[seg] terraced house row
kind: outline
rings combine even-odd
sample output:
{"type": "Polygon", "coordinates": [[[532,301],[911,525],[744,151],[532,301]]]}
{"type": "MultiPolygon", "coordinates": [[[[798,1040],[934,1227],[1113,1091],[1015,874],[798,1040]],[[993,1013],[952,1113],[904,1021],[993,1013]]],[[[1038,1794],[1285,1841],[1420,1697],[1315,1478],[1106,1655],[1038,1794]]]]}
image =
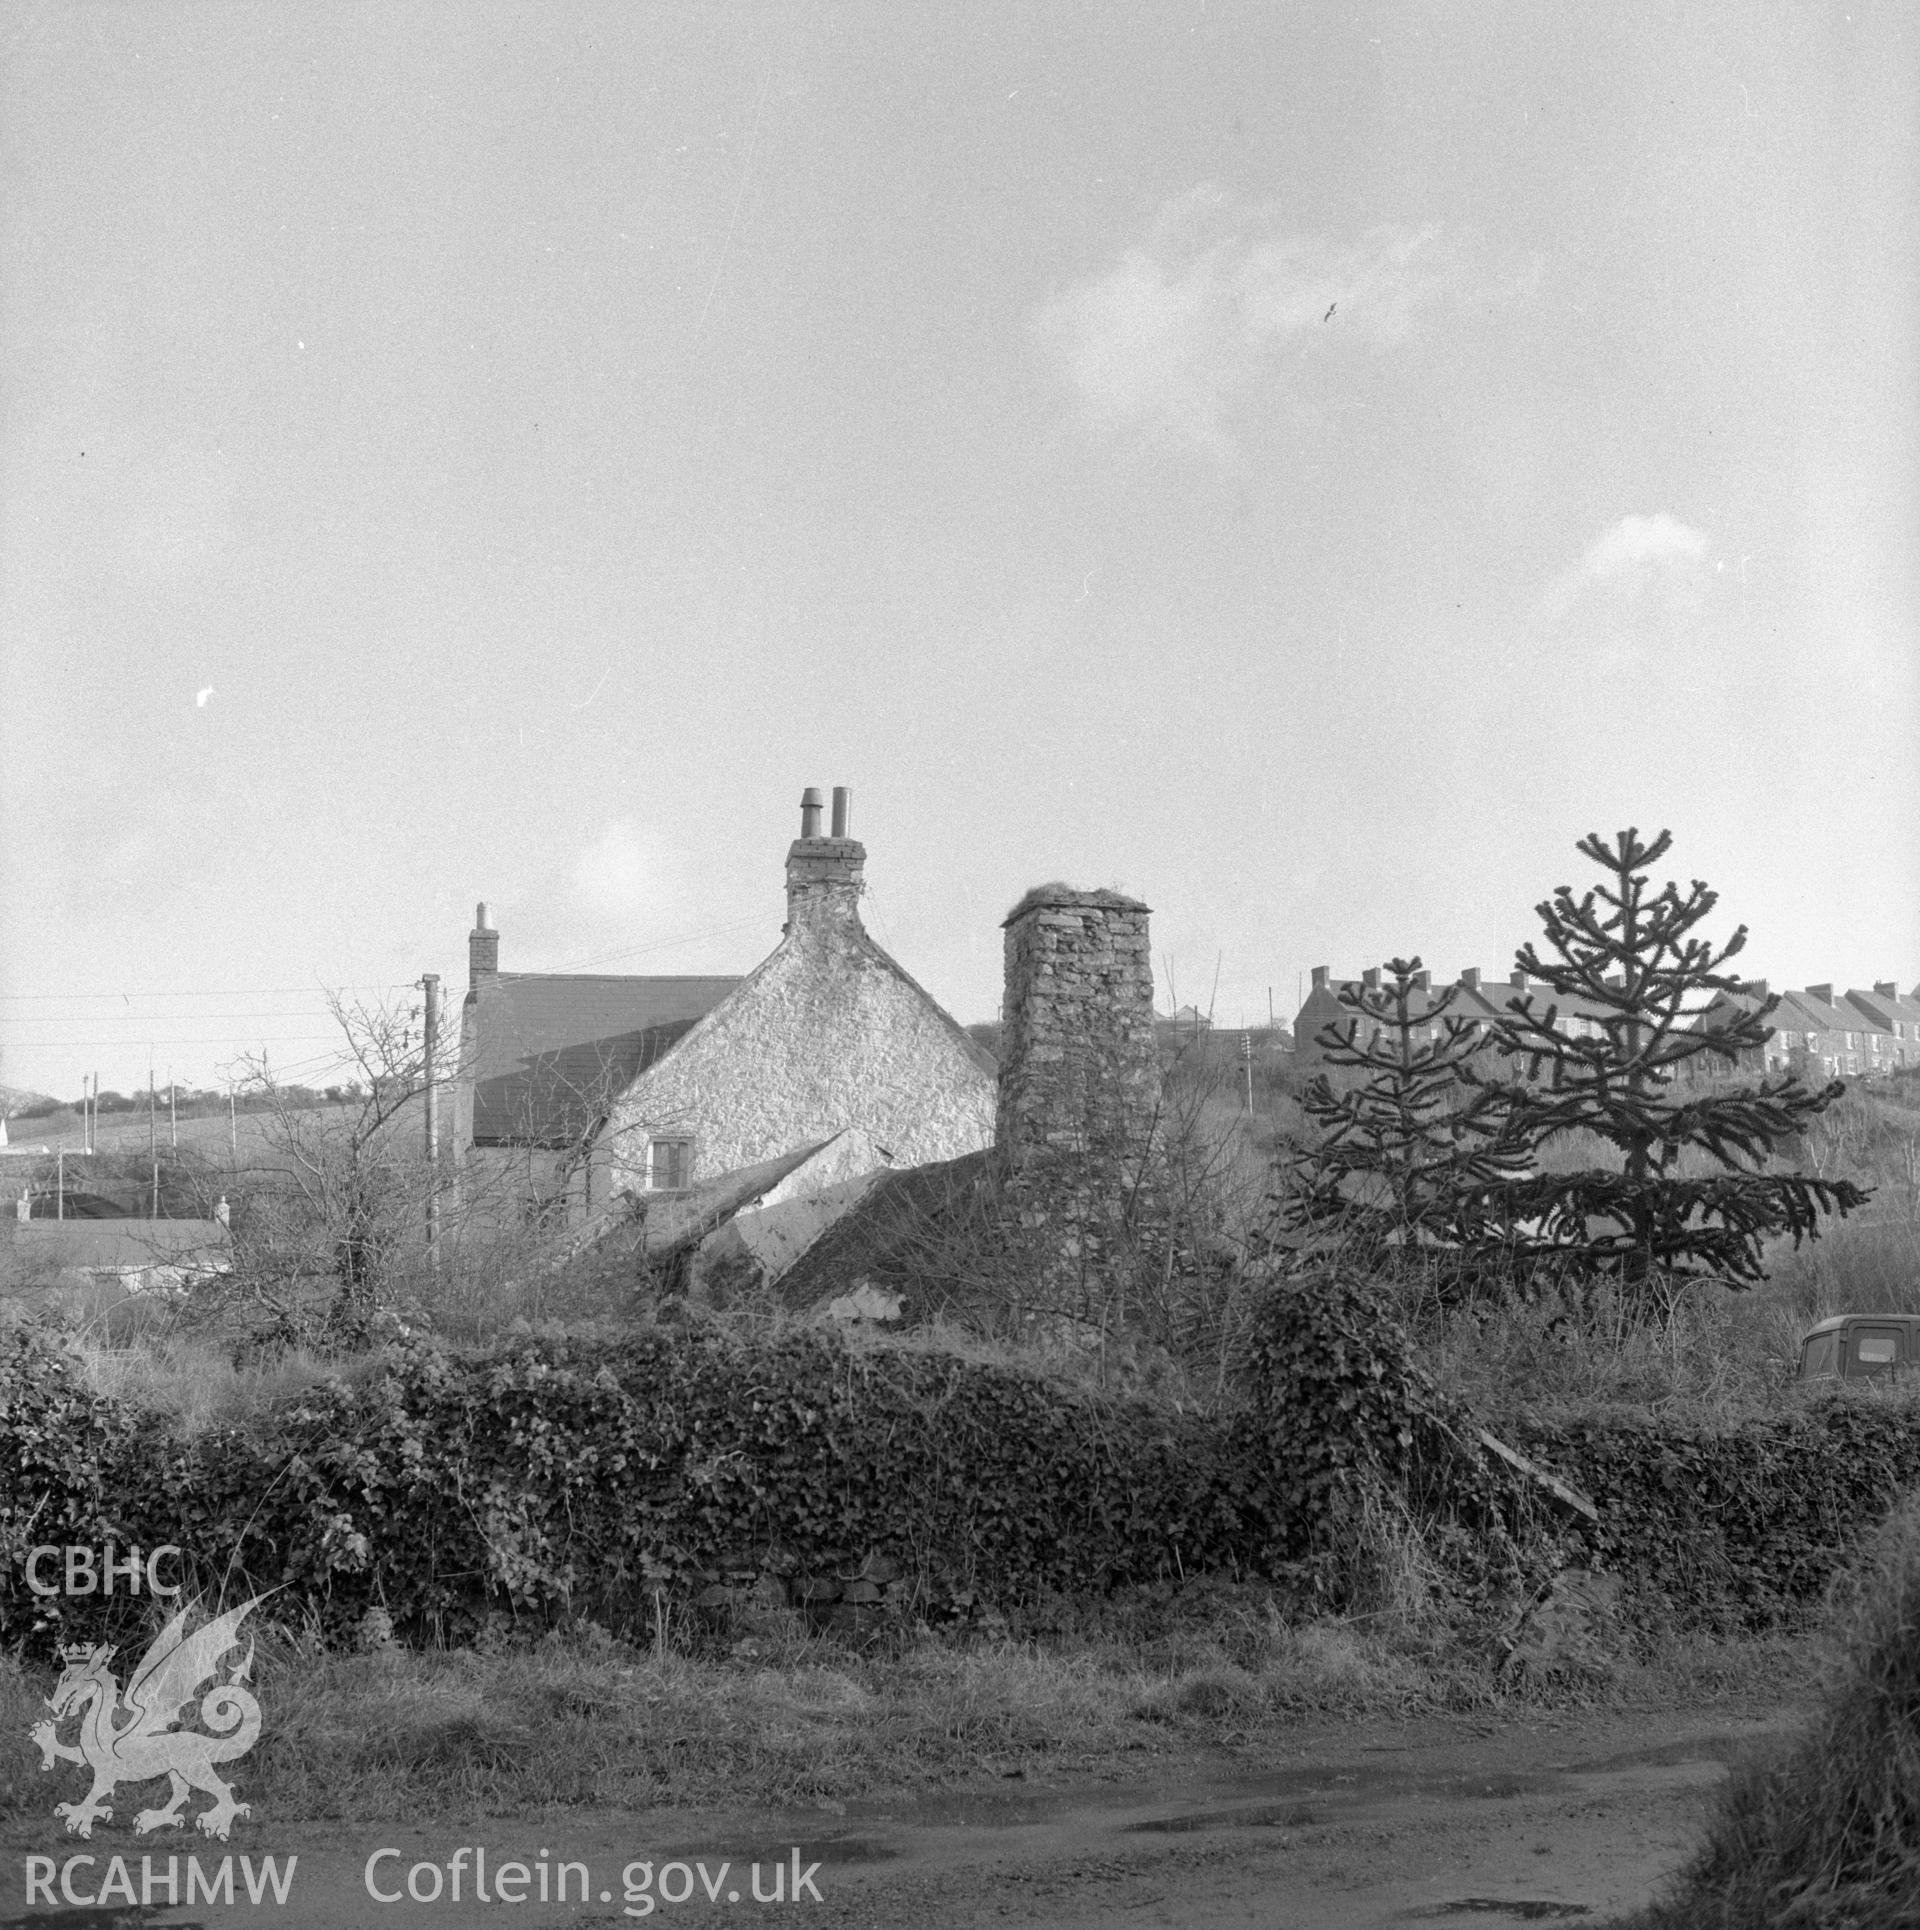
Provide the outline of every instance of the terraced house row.
{"type": "MultiPolygon", "coordinates": [[[[1763,1051],[1739,1055],[1745,1070],[1802,1070],[1810,1076],[1873,1077],[1920,1065],[1920,984],[1905,993],[1888,980],[1867,989],[1838,993],[1831,982],[1782,992],[1772,1014],[1773,1031],[1763,1051]]],[[[1557,1026],[1570,1037],[1594,1036],[1611,1013],[1593,1001],[1555,994],[1520,971],[1492,981],[1470,968],[1448,986],[1434,987],[1432,972],[1420,971],[1410,1009],[1417,1041],[1430,1038],[1438,1023],[1431,1016],[1451,992],[1445,1016],[1485,1027],[1507,1012],[1511,1000],[1528,997],[1536,1014],[1554,1006],[1557,1026]]],[[[1343,1025],[1354,1015],[1339,995],[1346,988],[1379,988],[1386,982],[1380,968],[1365,970],[1358,980],[1334,980],[1322,965],[1313,969],[1311,989],[1296,1018],[1294,1033],[1301,1061],[1311,1064],[1325,1059],[1320,1035],[1329,1024],[1343,1025]]],[[[1719,995],[1695,1022],[1700,1030],[1718,1029],[1732,1008],[1754,1009],[1771,995],[1767,980],[1749,980],[1739,995],[1719,995]]]]}
{"type": "MultiPolygon", "coordinates": [[[[1749,1064],[1769,1071],[1800,1069],[1829,1076],[1873,1077],[1920,1064],[1920,983],[1903,995],[1891,981],[1877,983],[1869,990],[1850,990],[1838,995],[1831,983],[1781,991],[1771,1018],[1774,1030],[1763,1053],[1742,1055],[1749,1064]]],[[[1750,981],[1741,1001],[1750,1008],[1770,995],[1768,982],[1750,981]]],[[[1718,1001],[1700,1022],[1709,1027],[1726,1001],[1718,1001]]]]}

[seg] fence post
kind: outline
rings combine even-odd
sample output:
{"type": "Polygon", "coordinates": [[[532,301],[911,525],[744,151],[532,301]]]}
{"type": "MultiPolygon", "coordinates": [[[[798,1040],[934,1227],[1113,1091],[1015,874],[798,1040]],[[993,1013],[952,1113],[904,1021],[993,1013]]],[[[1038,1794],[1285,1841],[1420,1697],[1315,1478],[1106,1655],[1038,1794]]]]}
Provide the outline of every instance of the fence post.
{"type": "Polygon", "coordinates": [[[428,1172],[425,1211],[429,1267],[437,1271],[439,1263],[438,1230],[438,1136],[437,1053],[440,1016],[440,977],[429,972],[423,976],[424,1002],[424,1096],[425,1148],[428,1172]]]}

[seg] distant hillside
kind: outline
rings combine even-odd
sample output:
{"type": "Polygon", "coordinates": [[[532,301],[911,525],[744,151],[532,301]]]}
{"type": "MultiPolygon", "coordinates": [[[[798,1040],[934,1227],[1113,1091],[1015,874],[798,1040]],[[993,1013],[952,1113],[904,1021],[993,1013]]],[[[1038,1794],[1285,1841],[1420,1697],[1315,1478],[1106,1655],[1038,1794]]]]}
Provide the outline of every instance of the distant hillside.
{"type": "MultiPolygon", "coordinates": [[[[151,1126],[146,1111],[104,1114],[97,1123],[95,1143],[104,1154],[145,1153],[151,1140],[163,1153],[174,1143],[220,1162],[232,1152],[244,1165],[260,1157],[272,1119],[265,1113],[239,1111],[230,1128],[226,1114],[181,1117],[171,1130],[165,1106],[158,1108],[151,1126]]],[[[85,1144],[85,1128],[77,1113],[64,1110],[45,1120],[10,1120],[8,1129],[13,1151],[44,1145],[51,1151],[76,1150],[85,1144]]]]}
{"type": "Polygon", "coordinates": [[[32,1090],[0,1085],[0,1117],[10,1117],[18,1111],[31,1106],[54,1106],[60,1103],[48,1095],[32,1090]]]}

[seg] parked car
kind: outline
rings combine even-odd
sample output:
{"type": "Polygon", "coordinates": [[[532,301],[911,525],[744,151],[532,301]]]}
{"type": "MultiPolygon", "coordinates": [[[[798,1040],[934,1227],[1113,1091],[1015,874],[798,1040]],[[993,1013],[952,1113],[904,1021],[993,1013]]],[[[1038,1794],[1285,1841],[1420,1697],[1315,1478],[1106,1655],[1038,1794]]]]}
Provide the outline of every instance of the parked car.
{"type": "Polygon", "coordinates": [[[1815,1326],[1802,1339],[1799,1369],[1800,1379],[1892,1377],[1904,1369],[1920,1366],[1920,1314],[1850,1314],[1831,1317],[1815,1326]]]}

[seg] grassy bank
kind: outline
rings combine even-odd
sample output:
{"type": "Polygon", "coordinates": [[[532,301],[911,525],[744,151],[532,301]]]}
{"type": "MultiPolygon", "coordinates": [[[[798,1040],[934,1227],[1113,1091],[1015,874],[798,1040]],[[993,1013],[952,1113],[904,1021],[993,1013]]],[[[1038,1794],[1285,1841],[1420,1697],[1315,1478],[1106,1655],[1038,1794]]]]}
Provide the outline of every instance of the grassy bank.
{"type": "MultiPolygon", "coordinates": [[[[1248,1765],[1286,1750],[1313,1718],[1398,1718],[1468,1711],[1490,1721],[1569,1703],[1672,1709],[1739,1695],[1761,1674],[1790,1691],[1801,1667],[1793,1643],[1687,1644],[1580,1683],[1501,1687],[1483,1663],[1424,1647],[1416,1631],[1357,1622],[1286,1623],[1247,1607],[1174,1641],[1063,1643],[999,1638],[960,1645],[927,1638],[868,1650],[770,1625],[723,1657],[691,1658],[668,1647],[632,1649],[591,1628],[528,1648],[331,1654],[283,1629],[261,1641],[253,1675],[267,1724],[240,1777],[241,1794],[283,1820],[435,1815],[470,1810],[728,1805],[829,1808],[857,1797],[1063,1777],[1121,1778],[1224,1751],[1248,1765]]],[[[55,1674],[0,1661],[0,1819],[42,1816],[53,1784],[25,1737],[55,1674]]]]}
{"type": "Polygon", "coordinates": [[[1701,1849],[1662,1902],[1616,1930],[1775,1930],[1778,1926],[1846,1926],[1846,1930],[1891,1930],[1920,1921],[1920,1588],[1920,1510],[1910,1503],[1886,1525],[1871,1552],[1834,1592],[1825,1639],[1807,1646],[1814,1679],[1824,1690],[1823,1706],[1797,1743],[1747,1762],[1731,1778],[1701,1849]]]}

